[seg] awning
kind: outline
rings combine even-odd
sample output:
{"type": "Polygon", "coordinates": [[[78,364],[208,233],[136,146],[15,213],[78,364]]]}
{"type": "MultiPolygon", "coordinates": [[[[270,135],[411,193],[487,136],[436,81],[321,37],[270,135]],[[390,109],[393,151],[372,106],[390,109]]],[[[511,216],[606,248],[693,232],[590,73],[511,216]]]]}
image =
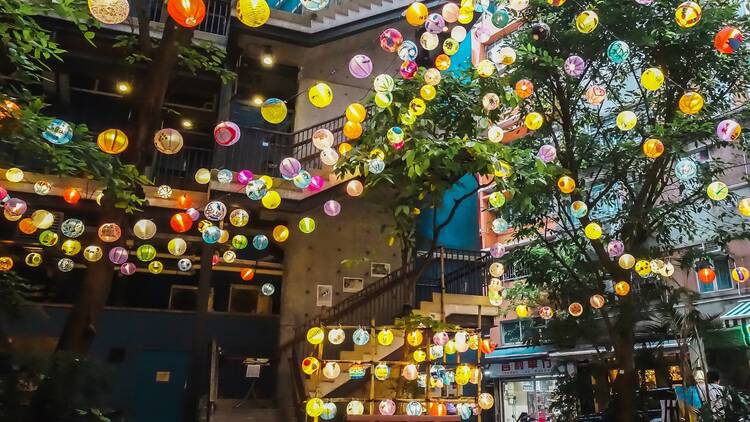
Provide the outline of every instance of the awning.
{"type": "Polygon", "coordinates": [[[750,301],[743,301],[734,306],[733,308],[720,317],[720,319],[725,320],[747,319],[750,318],[750,301]]]}
{"type": "MultiPolygon", "coordinates": [[[[570,349],[561,349],[549,353],[549,358],[570,358],[578,356],[588,356],[598,354],[597,349],[590,345],[583,345],[570,349]]],[[[649,349],[660,347],[664,349],[674,349],[678,348],[677,342],[673,340],[669,340],[661,342],[644,342],[634,344],[634,350],[649,349]]],[[[607,352],[603,347],[600,351],[607,352]]]]}
{"type": "Polygon", "coordinates": [[[528,346],[506,347],[496,349],[492,353],[484,355],[484,361],[508,360],[521,359],[539,357],[546,357],[550,351],[554,350],[553,346],[543,345],[541,346],[528,346]]]}
{"type": "Polygon", "coordinates": [[[736,348],[747,347],[747,335],[744,324],[742,325],[729,328],[716,329],[708,330],[703,336],[703,341],[706,348],[711,349],[736,348]]]}

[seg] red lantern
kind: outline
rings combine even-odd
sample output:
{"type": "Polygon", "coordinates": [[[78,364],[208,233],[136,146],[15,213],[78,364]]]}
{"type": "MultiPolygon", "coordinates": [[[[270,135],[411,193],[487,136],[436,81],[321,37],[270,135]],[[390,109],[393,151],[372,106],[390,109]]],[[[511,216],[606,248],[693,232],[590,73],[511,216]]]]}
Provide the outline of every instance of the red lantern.
{"type": "Polygon", "coordinates": [[[710,267],[705,267],[698,270],[698,278],[701,282],[705,284],[709,284],[713,282],[715,280],[716,276],[715,271],[710,267]]]}
{"type": "Polygon", "coordinates": [[[241,278],[245,281],[249,281],[253,279],[255,274],[255,270],[252,268],[245,268],[241,270],[241,278]]]}
{"type": "Polygon", "coordinates": [[[170,221],[170,225],[173,230],[178,233],[183,233],[188,231],[192,227],[193,221],[190,216],[186,213],[177,213],[172,216],[170,221]]]}
{"type": "Polygon", "coordinates": [[[177,200],[177,205],[181,208],[186,209],[191,207],[192,203],[192,199],[189,195],[185,194],[182,194],[177,200]]]}
{"type": "Polygon", "coordinates": [[[731,54],[738,50],[744,40],[743,34],[737,28],[730,26],[725,27],[716,34],[714,41],[714,46],[720,53],[727,54],[731,54]]]}
{"type": "Polygon", "coordinates": [[[80,192],[76,189],[71,187],[72,188],[67,188],[63,193],[63,199],[68,203],[73,205],[77,204],[81,197],[81,196],[80,192]]]}
{"type": "Polygon", "coordinates": [[[428,414],[432,416],[446,416],[447,414],[447,408],[445,404],[443,403],[430,402],[429,405],[428,410],[428,414]]]}
{"type": "Polygon", "coordinates": [[[212,265],[215,265],[219,263],[220,259],[218,255],[216,254],[215,253],[212,257],[212,265]]]}
{"type": "Polygon", "coordinates": [[[491,353],[495,350],[496,346],[496,344],[488,339],[483,339],[480,344],[480,350],[483,354],[487,354],[491,353]]]}
{"type": "Polygon", "coordinates": [[[180,25],[189,28],[197,27],[204,19],[206,15],[206,7],[203,0],[169,0],[167,9],[169,16],[180,25]]]}

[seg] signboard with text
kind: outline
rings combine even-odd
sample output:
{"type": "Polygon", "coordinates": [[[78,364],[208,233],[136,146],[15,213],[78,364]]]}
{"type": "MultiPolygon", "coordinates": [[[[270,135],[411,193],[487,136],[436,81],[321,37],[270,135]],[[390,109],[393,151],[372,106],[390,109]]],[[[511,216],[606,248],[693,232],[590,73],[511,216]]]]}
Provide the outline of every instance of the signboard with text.
{"type": "Polygon", "coordinates": [[[509,378],[530,376],[537,375],[550,375],[552,372],[552,362],[548,359],[527,359],[500,363],[497,366],[498,371],[495,375],[500,378],[509,378]]]}

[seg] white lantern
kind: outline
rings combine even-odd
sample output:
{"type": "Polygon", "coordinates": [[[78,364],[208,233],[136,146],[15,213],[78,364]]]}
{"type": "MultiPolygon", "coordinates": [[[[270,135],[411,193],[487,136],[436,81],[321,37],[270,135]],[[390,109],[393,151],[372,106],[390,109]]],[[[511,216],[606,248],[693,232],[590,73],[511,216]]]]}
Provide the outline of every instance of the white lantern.
{"type": "Polygon", "coordinates": [[[157,231],[156,224],[151,220],[145,219],[141,219],[134,224],[133,231],[136,237],[143,240],[147,240],[153,238],[157,231]]]}
{"type": "Polygon", "coordinates": [[[90,12],[94,18],[105,24],[119,24],[123,22],[128,18],[130,6],[128,0],[88,0],[88,4],[90,12]]]}

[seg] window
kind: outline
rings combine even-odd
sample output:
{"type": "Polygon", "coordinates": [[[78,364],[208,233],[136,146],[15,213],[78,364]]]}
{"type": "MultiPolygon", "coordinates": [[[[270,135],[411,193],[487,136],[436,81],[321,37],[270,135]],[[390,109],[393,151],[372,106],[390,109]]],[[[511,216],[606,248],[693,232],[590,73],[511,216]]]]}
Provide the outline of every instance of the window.
{"type": "Polygon", "coordinates": [[[525,319],[520,319],[504,322],[501,325],[503,344],[504,345],[522,344],[524,340],[532,335],[533,331],[532,327],[534,323],[532,319],[527,318],[525,319]]]}
{"type": "MultiPolygon", "coordinates": [[[[716,276],[712,283],[704,283],[697,281],[700,293],[707,293],[725,290],[733,289],[734,285],[730,275],[730,262],[728,257],[724,256],[719,256],[711,258],[713,268],[715,272],[716,276]]],[[[696,272],[696,281],[698,276],[696,272]]]]}

